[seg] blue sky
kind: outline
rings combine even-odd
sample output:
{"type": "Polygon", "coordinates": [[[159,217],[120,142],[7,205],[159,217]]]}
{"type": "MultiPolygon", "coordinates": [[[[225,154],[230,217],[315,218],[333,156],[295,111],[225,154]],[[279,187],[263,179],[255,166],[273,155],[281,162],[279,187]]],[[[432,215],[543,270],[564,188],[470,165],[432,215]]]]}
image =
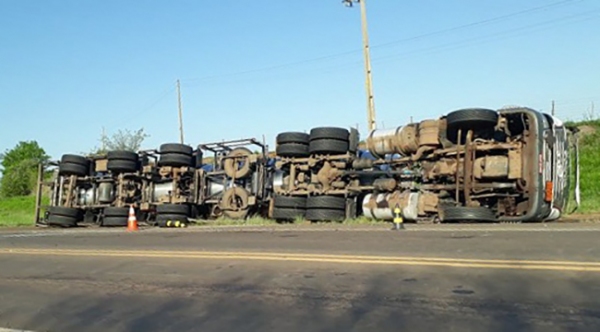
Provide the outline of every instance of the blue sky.
{"type": "MultiPolygon", "coordinates": [[[[54,159],[65,153],[87,152],[97,145],[103,126],[109,135],[117,130],[144,128],[149,135],[143,146],[152,149],[165,142],[179,140],[175,81],[181,78],[186,142],[194,146],[202,142],[264,136],[271,145],[277,132],[308,129],[318,126],[359,126],[363,135],[367,134],[359,7],[346,8],[337,0],[278,1],[202,0],[137,1],[103,0],[0,0],[0,152],[12,147],[20,140],[37,140],[54,159]]],[[[600,114],[600,39],[600,3],[595,0],[532,0],[528,1],[434,0],[371,0],[367,2],[372,55],[375,100],[378,126],[393,127],[409,121],[435,117],[455,109],[472,106],[498,108],[507,105],[523,105],[549,111],[551,100],[555,99],[559,118],[578,119],[588,113],[594,100],[600,114]]]]}

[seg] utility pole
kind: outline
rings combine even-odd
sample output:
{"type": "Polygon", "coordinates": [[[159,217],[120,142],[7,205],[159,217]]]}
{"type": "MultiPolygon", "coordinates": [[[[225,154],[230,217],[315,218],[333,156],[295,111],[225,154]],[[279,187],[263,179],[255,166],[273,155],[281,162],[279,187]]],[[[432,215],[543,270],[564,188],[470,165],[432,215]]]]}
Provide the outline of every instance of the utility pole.
{"type": "Polygon", "coordinates": [[[556,101],[552,100],[552,104],[551,113],[552,116],[555,116],[555,102],[556,101]]]}
{"type": "Polygon", "coordinates": [[[104,152],[106,147],[105,146],[106,136],[105,132],[105,128],[103,125],[102,130],[101,141],[102,147],[102,151],[104,152]]]}
{"type": "Polygon", "coordinates": [[[178,105],[179,122],[180,138],[180,143],[184,145],[184,138],[183,125],[182,112],[181,93],[180,85],[180,81],[178,78],[177,83],[178,105]]]}
{"type": "Polygon", "coordinates": [[[372,84],[371,66],[367,19],[366,8],[366,0],[341,0],[348,7],[352,7],[355,2],[360,4],[361,16],[361,23],[363,44],[363,48],[365,64],[365,84],[367,100],[368,128],[370,131],[376,129],[376,116],[372,84]]]}

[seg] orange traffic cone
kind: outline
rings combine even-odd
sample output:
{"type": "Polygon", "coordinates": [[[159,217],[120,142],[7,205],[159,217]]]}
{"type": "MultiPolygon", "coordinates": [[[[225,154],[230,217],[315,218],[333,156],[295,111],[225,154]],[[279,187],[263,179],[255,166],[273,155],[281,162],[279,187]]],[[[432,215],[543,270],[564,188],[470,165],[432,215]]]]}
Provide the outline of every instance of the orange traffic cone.
{"type": "Polygon", "coordinates": [[[128,225],[127,230],[130,231],[137,231],[138,229],[137,219],[135,213],[135,211],[132,205],[131,204],[129,212],[128,225]]]}

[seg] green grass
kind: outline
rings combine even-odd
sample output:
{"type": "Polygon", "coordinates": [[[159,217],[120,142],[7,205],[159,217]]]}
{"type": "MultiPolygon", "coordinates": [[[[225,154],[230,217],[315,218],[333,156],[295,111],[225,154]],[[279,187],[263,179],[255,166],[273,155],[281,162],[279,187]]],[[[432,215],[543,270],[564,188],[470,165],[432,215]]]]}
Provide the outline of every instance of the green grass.
{"type": "MultiPolygon", "coordinates": [[[[581,206],[577,213],[596,213],[600,212],[600,120],[588,120],[581,122],[575,124],[578,126],[588,126],[596,130],[595,132],[586,134],[581,138],[580,143],[581,199],[581,206]]],[[[575,181],[572,181],[573,187],[575,181]]]]}
{"type": "MultiPolygon", "coordinates": [[[[2,199],[0,199],[0,227],[11,227],[34,226],[35,224],[34,217],[35,211],[35,196],[23,196],[21,197],[17,197],[2,199]]],[[[43,204],[47,204],[49,199],[45,198],[43,200],[43,204]]]]}
{"type": "MultiPolygon", "coordinates": [[[[276,221],[258,216],[254,216],[244,220],[236,220],[225,218],[221,218],[214,220],[198,220],[192,225],[201,226],[240,226],[244,225],[257,226],[263,226],[276,225],[281,224],[276,221]]],[[[363,217],[358,217],[353,219],[349,219],[339,224],[357,225],[371,225],[385,223],[384,221],[374,220],[363,217]]],[[[288,224],[300,225],[304,224],[309,225],[313,223],[302,218],[297,218],[288,224]]],[[[325,224],[336,224],[328,222],[325,224]]],[[[280,223],[284,225],[287,223],[280,223]]]]}
{"type": "Polygon", "coordinates": [[[226,218],[221,218],[214,220],[197,220],[194,225],[203,226],[217,226],[252,225],[257,226],[274,225],[278,224],[273,220],[268,219],[258,216],[253,216],[245,220],[237,220],[226,218]]]}

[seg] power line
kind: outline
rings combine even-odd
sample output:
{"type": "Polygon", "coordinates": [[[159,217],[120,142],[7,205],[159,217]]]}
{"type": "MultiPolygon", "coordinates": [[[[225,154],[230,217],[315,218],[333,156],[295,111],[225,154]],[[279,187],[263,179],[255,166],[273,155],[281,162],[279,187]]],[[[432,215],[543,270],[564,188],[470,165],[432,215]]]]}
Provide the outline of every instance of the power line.
{"type": "MultiPolygon", "coordinates": [[[[600,9],[576,14],[542,22],[504,31],[499,32],[466,39],[459,41],[444,44],[430,47],[413,51],[406,52],[380,57],[374,58],[373,62],[381,63],[385,60],[396,59],[403,56],[426,53],[429,51],[445,51],[462,47],[476,45],[486,42],[499,40],[502,38],[488,38],[491,37],[502,37],[517,32],[524,32],[538,27],[551,26],[555,23],[566,21],[600,12],[600,9]]],[[[595,17],[591,16],[584,19],[575,21],[576,22],[584,21],[595,17]]],[[[540,31],[543,29],[539,29],[536,31],[540,31]]]]}
{"type": "Polygon", "coordinates": [[[582,0],[564,0],[553,3],[528,9],[496,17],[462,25],[441,30],[423,34],[407,38],[397,40],[374,46],[372,48],[382,48],[405,42],[417,40],[446,33],[487,24],[496,22],[527,14],[534,13],[540,11],[546,10],[549,8],[567,4],[570,3],[584,1],[582,0]]]}
{"type": "MultiPolygon", "coordinates": [[[[596,13],[600,10],[593,10],[585,12],[566,16],[534,24],[523,26],[513,29],[483,35],[443,44],[391,55],[381,57],[374,57],[372,62],[380,64],[395,61],[402,58],[406,58],[414,55],[429,54],[434,54],[442,52],[470,46],[479,45],[488,42],[492,42],[516,36],[521,36],[526,33],[541,31],[555,26],[560,22],[572,20],[588,15],[596,13]],[[541,27],[542,29],[535,29],[541,27]]],[[[360,65],[363,62],[358,60],[319,68],[304,70],[300,73],[293,74],[286,74],[283,78],[287,79],[298,78],[296,77],[311,75],[316,72],[322,74],[335,72],[346,68],[360,65]]],[[[243,82],[254,81],[257,78],[248,78],[235,81],[243,82]]],[[[574,23],[591,19],[597,17],[588,17],[581,20],[577,20],[569,23],[574,23]]],[[[190,87],[196,86],[200,84],[193,84],[190,87]]],[[[218,76],[213,77],[218,79],[218,76]]]]}
{"type": "Polygon", "coordinates": [[[116,121],[110,124],[108,127],[112,127],[113,126],[121,123],[126,122],[152,109],[168,95],[174,92],[176,88],[177,87],[172,87],[166,90],[158,97],[146,107],[136,112],[131,114],[128,116],[123,118],[119,118],[118,122],[116,121]]]}
{"type": "MultiPolygon", "coordinates": [[[[491,23],[497,22],[519,16],[534,13],[554,7],[583,1],[585,0],[564,0],[507,14],[466,24],[448,28],[415,36],[385,43],[371,46],[371,48],[383,48],[405,42],[417,40],[446,33],[470,28],[491,23]]],[[[259,68],[230,73],[214,75],[197,78],[182,79],[182,81],[192,83],[192,82],[208,80],[216,78],[229,77],[276,70],[336,58],[361,52],[363,49],[354,49],[356,50],[347,51],[329,55],[316,57],[311,59],[302,60],[278,65],[259,68]]],[[[193,87],[194,85],[187,85],[193,87]]]]}

